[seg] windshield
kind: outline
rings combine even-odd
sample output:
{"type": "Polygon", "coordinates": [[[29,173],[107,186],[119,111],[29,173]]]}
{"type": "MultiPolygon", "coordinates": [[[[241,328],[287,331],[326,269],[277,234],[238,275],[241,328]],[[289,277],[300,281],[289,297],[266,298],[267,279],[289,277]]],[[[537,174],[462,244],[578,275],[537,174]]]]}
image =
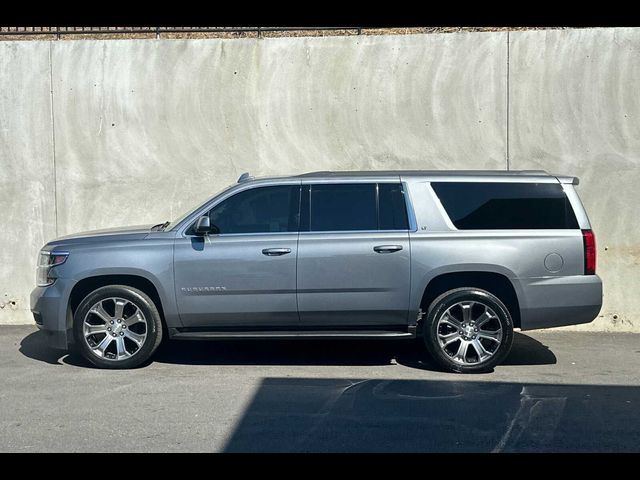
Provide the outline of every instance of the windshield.
{"type": "Polygon", "coordinates": [[[205,200],[199,202],[190,208],[174,220],[170,221],[163,230],[168,231],[176,227],[180,223],[193,213],[193,212],[223,193],[235,186],[237,184],[233,184],[228,186],[219,192],[209,197],[205,200]]]}

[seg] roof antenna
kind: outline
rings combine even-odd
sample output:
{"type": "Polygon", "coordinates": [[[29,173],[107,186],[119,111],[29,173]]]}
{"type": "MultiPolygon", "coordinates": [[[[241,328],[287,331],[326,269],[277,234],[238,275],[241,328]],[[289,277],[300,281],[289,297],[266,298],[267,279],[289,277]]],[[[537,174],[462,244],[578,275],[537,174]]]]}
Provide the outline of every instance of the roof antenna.
{"type": "Polygon", "coordinates": [[[237,183],[241,183],[252,180],[255,178],[252,176],[247,172],[245,172],[238,178],[237,183]]]}

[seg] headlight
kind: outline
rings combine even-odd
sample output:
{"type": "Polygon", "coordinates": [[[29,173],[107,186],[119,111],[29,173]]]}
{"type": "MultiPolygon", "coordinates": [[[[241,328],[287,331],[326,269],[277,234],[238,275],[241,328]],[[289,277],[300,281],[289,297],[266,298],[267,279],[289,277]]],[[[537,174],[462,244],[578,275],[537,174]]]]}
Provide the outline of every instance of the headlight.
{"type": "Polygon", "coordinates": [[[63,264],[66,260],[69,254],[68,252],[46,251],[41,251],[39,254],[36,279],[37,286],[48,286],[54,283],[55,277],[50,276],[51,269],[56,266],[63,264]]]}

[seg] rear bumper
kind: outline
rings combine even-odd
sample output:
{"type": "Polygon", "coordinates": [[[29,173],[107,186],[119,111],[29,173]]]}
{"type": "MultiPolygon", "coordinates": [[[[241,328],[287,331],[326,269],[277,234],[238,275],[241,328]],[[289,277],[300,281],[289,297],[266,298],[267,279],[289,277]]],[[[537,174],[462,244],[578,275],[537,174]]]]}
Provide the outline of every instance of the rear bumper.
{"type": "Polygon", "coordinates": [[[520,296],[521,322],[521,329],[526,330],[547,328],[587,323],[593,321],[598,315],[602,306],[602,280],[596,275],[578,275],[578,276],[526,279],[520,281],[522,292],[520,296]]]}
{"type": "Polygon", "coordinates": [[[37,287],[31,292],[30,299],[30,307],[33,314],[37,327],[45,333],[47,337],[49,346],[53,348],[65,350],[68,348],[68,342],[71,332],[67,331],[65,285],[58,279],[53,285],[46,287],[37,287]]]}

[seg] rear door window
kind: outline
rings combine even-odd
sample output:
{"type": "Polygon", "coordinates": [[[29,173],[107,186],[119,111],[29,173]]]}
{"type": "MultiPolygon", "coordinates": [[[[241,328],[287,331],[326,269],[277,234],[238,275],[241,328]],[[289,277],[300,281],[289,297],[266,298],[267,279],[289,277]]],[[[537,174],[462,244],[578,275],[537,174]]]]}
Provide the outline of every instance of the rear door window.
{"type": "Polygon", "coordinates": [[[575,229],[579,228],[573,209],[560,184],[554,183],[506,183],[484,182],[432,182],[431,185],[455,227],[462,230],[493,229],[575,229]]]}
{"type": "Polygon", "coordinates": [[[311,186],[309,218],[310,224],[310,231],[348,231],[377,230],[376,193],[376,184],[356,183],[358,184],[315,184],[311,186]]]}
{"type": "Polygon", "coordinates": [[[303,186],[301,209],[302,216],[301,225],[301,231],[383,231],[408,230],[408,221],[406,204],[402,184],[398,183],[350,183],[316,184],[303,186]]]}
{"type": "Polygon", "coordinates": [[[403,191],[402,184],[398,183],[380,183],[378,186],[378,206],[379,230],[408,230],[408,221],[406,203],[403,191]]]}

